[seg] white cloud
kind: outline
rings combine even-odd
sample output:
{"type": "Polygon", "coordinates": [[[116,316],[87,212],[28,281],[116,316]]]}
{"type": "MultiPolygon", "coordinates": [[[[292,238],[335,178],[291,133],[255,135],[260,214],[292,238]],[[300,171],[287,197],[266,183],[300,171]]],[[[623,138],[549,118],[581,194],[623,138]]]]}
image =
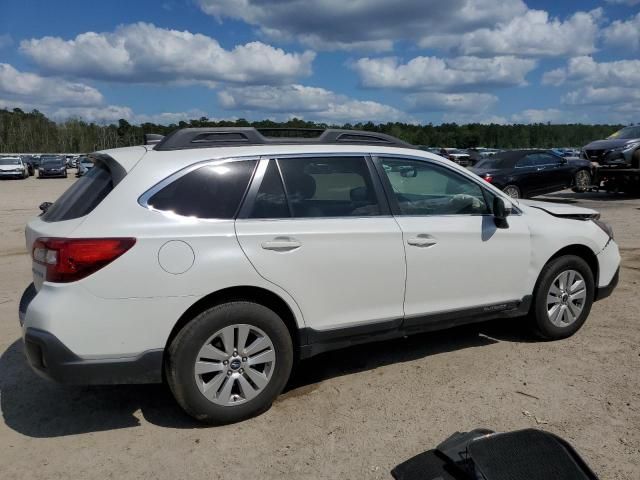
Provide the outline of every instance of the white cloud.
{"type": "Polygon", "coordinates": [[[493,25],[497,22],[506,21],[524,12],[527,8],[522,0],[449,0],[445,2],[438,0],[333,0],[288,0],[267,2],[258,0],[198,0],[202,10],[220,20],[227,18],[240,20],[257,27],[264,36],[278,40],[296,40],[315,49],[328,50],[356,50],[390,51],[396,41],[405,40],[415,41],[424,36],[424,31],[436,34],[456,33],[493,25]]]}
{"type": "Polygon", "coordinates": [[[606,0],[607,3],[614,4],[625,4],[629,6],[632,6],[640,4],[640,0],[606,0]]]}
{"type": "Polygon", "coordinates": [[[332,122],[385,121],[414,121],[407,114],[393,107],[372,101],[357,100],[322,88],[299,85],[289,85],[287,86],[266,86],[234,87],[225,89],[218,94],[220,105],[227,110],[232,110],[256,113],[273,113],[290,116],[295,116],[332,122]]]}
{"type": "Polygon", "coordinates": [[[605,121],[625,123],[638,121],[636,116],[640,110],[640,91],[637,87],[640,83],[640,60],[623,60],[599,63],[589,56],[571,58],[565,67],[546,72],[543,76],[543,83],[557,86],[565,84],[570,86],[571,90],[561,96],[561,101],[569,109],[582,111],[586,117],[585,121],[601,123],[605,121]]]}
{"type": "Polygon", "coordinates": [[[94,88],[84,84],[71,82],[62,79],[42,77],[36,74],[19,71],[9,64],[0,63],[0,97],[18,102],[33,103],[48,105],[83,106],[93,106],[101,104],[104,100],[102,94],[94,88]]]}
{"type": "Polygon", "coordinates": [[[480,113],[484,112],[492,106],[498,101],[497,97],[493,95],[485,93],[446,93],[428,92],[424,93],[411,94],[407,98],[411,111],[419,111],[426,112],[431,111],[454,112],[467,112],[480,113]]]}
{"type": "Polygon", "coordinates": [[[529,59],[521,59],[511,56],[488,58],[469,57],[469,56],[447,59],[419,56],[404,64],[400,64],[397,57],[371,58],[362,58],[352,63],[351,67],[356,71],[363,86],[375,88],[391,88],[411,90],[458,90],[481,86],[513,86],[526,84],[525,76],[536,67],[536,61],[529,59]]]}
{"type": "Polygon", "coordinates": [[[498,22],[494,28],[483,28],[461,34],[437,35],[428,34],[419,44],[423,47],[450,48],[464,55],[490,56],[495,55],[510,55],[544,57],[589,54],[595,51],[595,44],[598,33],[598,23],[602,16],[602,8],[587,12],[577,12],[563,22],[557,18],[550,18],[548,12],[541,10],[528,10],[521,15],[504,22],[498,22]]]}
{"type": "Polygon", "coordinates": [[[569,92],[562,97],[563,103],[570,105],[600,105],[614,107],[620,104],[640,104],[640,90],[636,88],[614,87],[608,87],[602,88],[587,86],[574,91],[569,92]]]}
{"type": "Polygon", "coordinates": [[[594,86],[611,87],[619,86],[624,87],[637,87],[640,83],[640,60],[623,60],[599,63],[589,56],[582,56],[569,59],[566,67],[549,71],[544,74],[542,80],[543,84],[553,85],[557,86],[567,82],[594,86]]]}
{"type": "MultiPolygon", "coordinates": [[[[603,30],[604,43],[609,46],[615,46],[622,47],[626,50],[636,50],[640,49],[640,13],[637,14],[626,21],[618,20],[613,21],[610,25],[603,30]]],[[[640,0],[636,1],[640,4],[640,0]]]]}
{"type": "Polygon", "coordinates": [[[554,123],[561,123],[565,116],[565,112],[559,109],[553,108],[548,108],[546,109],[526,109],[518,113],[511,116],[511,120],[516,123],[523,123],[527,124],[532,123],[545,123],[549,122],[554,123]]]}
{"type": "Polygon", "coordinates": [[[253,42],[237,46],[231,50],[226,50],[213,38],[201,34],[160,28],[148,23],[141,23],[119,26],[113,33],[84,32],[71,40],[64,40],[58,37],[47,37],[22,41],[20,47],[41,69],[49,73],[95,79],[134,82],[214,82],[219,81],[250,84],[280,84],[311,73],[311,65],[315,56],[314,52],[289,53],[261,42],[253,42]]]}

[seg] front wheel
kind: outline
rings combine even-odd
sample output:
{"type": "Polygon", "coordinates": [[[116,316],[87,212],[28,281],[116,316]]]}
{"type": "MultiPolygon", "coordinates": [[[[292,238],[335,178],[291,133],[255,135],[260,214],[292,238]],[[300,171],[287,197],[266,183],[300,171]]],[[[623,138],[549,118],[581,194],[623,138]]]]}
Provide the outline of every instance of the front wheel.
{"type": "Polygon", "coordinates": [[[533,329],[541,337],[548,340],[567,338],[579,330],[588,316],[593,302],[595,289],[593,273],[588,265],[582,258],[571,255],[566,255],[550,261],[542,270],[533,298],[533,309],[530,315],[533,329]]]}
{"type": "Polygon", "coordinates": [[[581,170],[575,173],[574,179],[573,186],[572,190],[579,193],[586,192],[591,185],[591,174],[586,170],[581,170]]]}
{"type": "Polygon", "coordinates": [[[231,423],[245,419],[266,411],[285,386],[290,374],[293,362],[293,350],[291,337],[286,326],[277,314],[265,306],[245,301],[238,301],[218,305],[198,315],[180,331],[170,345],[166,371],[168,383],[178,403],[188,414],[201,421],[213,424],[231,423]]]}

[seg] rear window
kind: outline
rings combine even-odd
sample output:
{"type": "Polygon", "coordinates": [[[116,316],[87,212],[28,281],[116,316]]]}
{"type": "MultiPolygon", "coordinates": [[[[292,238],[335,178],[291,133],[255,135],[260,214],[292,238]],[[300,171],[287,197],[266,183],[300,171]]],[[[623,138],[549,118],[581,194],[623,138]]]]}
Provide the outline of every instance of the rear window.
{"type": "Polygon", "coordinates": [[[108,168],[103,163],[98,162],[95,167],[89,170],[87,174],[79,179],[64,193],[58,199],[41,217],[45,222],[54,222],[68,220],[81,217],[88,214],[110,193],[114,186],[112,175],[108,168]]]}
{"type": "Polygon", "coordinates": [[[249,183],[256,164],[256,160],[246,160],[203,166],[184,175],[169,184],[150,197],[146,204],[157,210],[169,211],[178,215],[208,219],[230,219],[234,218],[249,183]]]}

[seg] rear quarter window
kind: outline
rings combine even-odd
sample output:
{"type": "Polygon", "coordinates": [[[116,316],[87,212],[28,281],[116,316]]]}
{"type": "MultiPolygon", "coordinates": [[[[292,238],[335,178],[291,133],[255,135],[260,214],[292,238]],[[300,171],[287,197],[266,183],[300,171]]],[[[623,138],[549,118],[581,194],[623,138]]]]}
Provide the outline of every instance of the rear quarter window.
{"type": "Polygon", "coordinates": [[[257,162],[253,160],[243,160],[211,165],[202,166],[178,178],[162,188],[151,196],[146,202],[148,206],[156,210],[171,212],[178,215],[206,219],[230,219],[234,218],[248,186],[257,162]]]}
{"type": "Polygon", "coordinates": [[[102,200],[109,194],[114,187],[115,183],[110,170],[101,162],[97,162],[95,167],[89,170],[87,174],[79,179],[55,201],[41,217],[42,221],[51,222],[63,221],[82,217],[88,214],[99,205],[102,200]]]}

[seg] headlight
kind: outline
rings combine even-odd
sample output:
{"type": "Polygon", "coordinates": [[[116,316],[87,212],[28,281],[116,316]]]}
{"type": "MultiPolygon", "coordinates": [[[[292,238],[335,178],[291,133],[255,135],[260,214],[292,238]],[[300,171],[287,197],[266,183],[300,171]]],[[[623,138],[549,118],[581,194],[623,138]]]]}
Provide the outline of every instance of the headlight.
{"type": "Polygon", "coordinates": [[[609,151],[613,152],[624,152],[635,149],[636,148],[640,146],[640,142],[635,142],[614,148],[609,151]]]}
{"type": "Polygon", "coordinates": [[[610,239],[614,239],[614,235],[613,228],[608,224],[598,219],[592,219],[593,222],[608,235],[610,239]]]}

